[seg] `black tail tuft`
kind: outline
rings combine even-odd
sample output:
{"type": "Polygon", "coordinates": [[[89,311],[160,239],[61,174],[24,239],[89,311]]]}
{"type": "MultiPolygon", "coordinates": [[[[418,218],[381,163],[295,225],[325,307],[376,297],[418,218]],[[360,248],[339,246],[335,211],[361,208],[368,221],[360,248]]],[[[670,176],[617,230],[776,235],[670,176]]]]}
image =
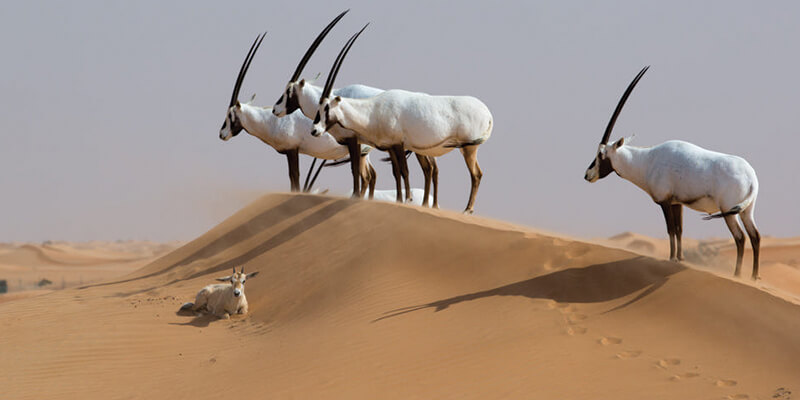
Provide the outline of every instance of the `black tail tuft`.
{"type": "Polygon", "coordinates": [[[742,212],[742,208],[738,205],[727,211],[714,214],[710,214],[707,216],[703,217],[703,220],[708,220],[726,217],[727,216],[734,215],[738,214],[742,212]]]}

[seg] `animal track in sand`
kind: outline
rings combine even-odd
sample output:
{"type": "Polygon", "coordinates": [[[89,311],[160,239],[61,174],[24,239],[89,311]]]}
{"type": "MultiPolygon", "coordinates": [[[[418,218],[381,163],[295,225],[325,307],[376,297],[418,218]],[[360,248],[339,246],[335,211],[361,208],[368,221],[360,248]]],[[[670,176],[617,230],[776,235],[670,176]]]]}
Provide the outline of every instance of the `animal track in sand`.
{"type": "Polygon", "coordinates": [[[587,328],[579,326],[570,326],[567,330],[567,332],[570,336],[581,335],[585,334],[588,330],[587,328]]]}
{"type": "Polygon", "coordinates": [[[605,346],[621,344],[623,340],[621,338],[611,337],[601,337],[598,341],[598,343],[605,346]]]}
{"type": "Polygon", "coordinates": [[[750,396],[746,394],[736,394],[734,395],[730,395],[726,396],[727,399],[734,400],[743,400],[750,399],[750,396]]]}
{"type": "Polygon", "coordinates": [[[616,354],[616,358],[621,359],[626,359],[635,358],[639,356],[643,353],[641,350],[632,350],[628,351],[624,351],[616,354]]]}
{"type": "Polygon", "coordinates": [[[567,317],[568,322],[572,324],[577,323],[586,319],[587,317],[586,315],[582,314],[572,314],[567,317]]]}
{"type": "Polygon", "coordinates": [[[672,381],[677,382],[686,379],[698,377],[700,375],[699,373],[691,372],[686,372],[688,373],[678,374],[674,375],[669,378],[672,381]]]}
{"type": "Polygon", "coordinates": [[[772,396],[773,399],[780,400],[790,400],[791,398],[791,391],[785,388],[781,387],[781,388],[776,389],[775,393],[772,396]]]}
{"type": "Polygon", "coordinates": [[[658,361],[656,364],[658,366],[665,369],[669,367],[674,366],[680,365],[681,361],[680,359],[674,358],[666,358],[658,361]]]}
{"type": "Polygon", "coordinates": [[[548,308],[553,309],[563,309],[568,307],[571,305],[568,303],[560,303],[556,301],[552,300],[549,300],[547,306],[548,308]]]}
{"type": "Polygon", "coordinates": [[[729,380],[722,379],[715,381],[715,385],[719,387],[732,387],[737,385],[737,381],[733,380],[729,380]]]}

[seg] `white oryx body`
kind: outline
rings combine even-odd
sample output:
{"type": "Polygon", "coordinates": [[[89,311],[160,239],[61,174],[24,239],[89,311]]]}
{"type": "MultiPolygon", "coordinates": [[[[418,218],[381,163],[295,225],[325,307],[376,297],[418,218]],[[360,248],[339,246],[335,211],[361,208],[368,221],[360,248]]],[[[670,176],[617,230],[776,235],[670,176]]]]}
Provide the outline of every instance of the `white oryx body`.
{"type": "Polygon", "coordinates": [[[341,65],[353,43],[366,27],[366,25],[347,42],[334,63],[322,93],[314,120],[313,136],[319,135],[337,124],[356,133],[360,139],[382,150],[390,151],[396,183],[397,201],[402,201],[401,174],[405,181],[406,198],[410,200],[410,185],[408,181],[408,171],[404,154],[406,149],[423,156],[436,157],[445,154],[454,148],[460,148],[471,175],[472,185],[470,196],[465,212],[471,213],[482,173],[477,162],[477,148],[492,135],[493,118],[487,106],[476,98],[468,96],[436,96],[396,89],[385,91],[373,97],[362,99],[356,99],[339,96],[331,96],[332,88],[341,65]]]}
{"type": "MultiPolygon", "coordinates": [[[[405,149],[424,155],[436,157],[443,155],[456,148],[484,143],[491,136],[493,121],[488,107],[476,98],[468,96],[434,96],[423,93],[395,89],[386,91],[377,96],[365,99],[354,99],[342,97],[332,102],[328,117],[335,120],[338,124],[354,131],[367,142],[380,149],[387,149],[396,145],[403,145],[405,149]]],[[[318,124],[314,132],[320,132],[324,127],[318,124]]]]}
{"type": "MultiPolygon", "coordinates": [[[[673,140],[651,147],[643,148],[617,143],[606,146],[606,156],[610,161],[614,171],[621,177],[631,182],[649,194],[655,203],[669,202],[684,205],[692,209],[710,214],[725,212],[735,209],[743,210],[752,205],[758,195],[758,181],[754,170],[745,160],[737,156],[714,152],[684,141],[673,140]]],[[[594,181],[597,176],[588,171],[587,180],[594,181]]]]}
{"type": "Polygon", "coordinates": [[[246,314],[248,311],[248,303],[244,291],[244,285],[247,279],[256,276],[258,272],[245,274],[242,267],[240,272],[236,272],[234,267],[232,275],[216,279],[225,283],[208,285],[201,289],[196,295],[195,301],[184,303],[179,310],[189,310],[196,313],[201,312],[206,312],[219,318],[228,318],[233,314],[246,314]]]}
{"type": "Polygon", "coordinates": [[[670,260],[681,260],[682,206],[710,214],[705,219],[724,218],[737,246],[737,260],[734,274],[739,277],[744,250],[745,238],[736,215],[739,215],[753,247],[753,264],[752,279],[758,279],[760,236],[753,217],[759,186],[755,171],[744,158],[708,150],[687,142],[676,140],[668,141],[656,146],[643,148],[626,145],[623,137],[611,144],[607,144],[615,122],[630,93],[649,67],[644,67],[629,85],[614,111],[599,146],[595,158],[586,171],[584,179],[592,183],[614,172],[644,190],[662,208],[670,240],[670,260]]]}

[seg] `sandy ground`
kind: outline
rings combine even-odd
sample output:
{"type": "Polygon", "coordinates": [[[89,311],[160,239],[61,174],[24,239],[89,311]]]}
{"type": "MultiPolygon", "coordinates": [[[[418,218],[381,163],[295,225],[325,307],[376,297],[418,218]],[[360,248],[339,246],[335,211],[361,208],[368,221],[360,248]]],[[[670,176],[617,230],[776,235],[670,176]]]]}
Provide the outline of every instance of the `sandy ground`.
{"type": "MultiPolygon", "coordinates": [[[[0,398],[216,398],[232,396],[243,399],[420,398],[451,399],[789,399],[800,394],[800,308],[791,296],[800,292],[800,286],[785,282],[780,292],[773,285],[778,275],[797,280],[796,259],[800,257],[800,241],[776,239],[764,248],[764,281],[732,280],[732,266],[695,268],[694,263],[678,264],[642,255],[645,250],[661,258],[663,243],[653,238],[630,236],[653,245],[633,244],[623,235],[607,240],[588,242],[522,228],[507,223],[408,206],[319,196],[278,194],[263,197],[197,239],[122,278],[0,303],[0,398]],[[226,320],[180,315],[175,311],[200,288],[239,265],[261,274],[246,283],[251,313],[226,320]]],[[[714,258],[728,256],[722,241],[714,258]]]]}

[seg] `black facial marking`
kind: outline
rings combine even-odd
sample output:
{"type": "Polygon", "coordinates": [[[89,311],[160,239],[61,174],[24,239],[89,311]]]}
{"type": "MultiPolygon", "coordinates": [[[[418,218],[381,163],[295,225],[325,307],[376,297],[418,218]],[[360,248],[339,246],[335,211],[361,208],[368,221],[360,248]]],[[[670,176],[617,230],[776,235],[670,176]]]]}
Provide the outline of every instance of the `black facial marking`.
{"type": "Polygon", "coordinates": [[[610,160],[611,159],[606,158],[601,160],[600,159],[599,170],[599,178],[601,179],[607,176],[612,172],[616,172],[615,171],[610,160]]]}
{"type": "Polygon", "coordinates": [[[291,89],[292,88],[287,88],[286,96],[287,100],[286,109],[286,114],[290,114],[300,108],[299,103],[297,97],[291,89]]]}
{"type": "Polygon", "coordinates": [[[313,122],[315,125],[319,123],[320,121],[320,114],[321,113],[317,112],[315,118],[313,122]]]}

